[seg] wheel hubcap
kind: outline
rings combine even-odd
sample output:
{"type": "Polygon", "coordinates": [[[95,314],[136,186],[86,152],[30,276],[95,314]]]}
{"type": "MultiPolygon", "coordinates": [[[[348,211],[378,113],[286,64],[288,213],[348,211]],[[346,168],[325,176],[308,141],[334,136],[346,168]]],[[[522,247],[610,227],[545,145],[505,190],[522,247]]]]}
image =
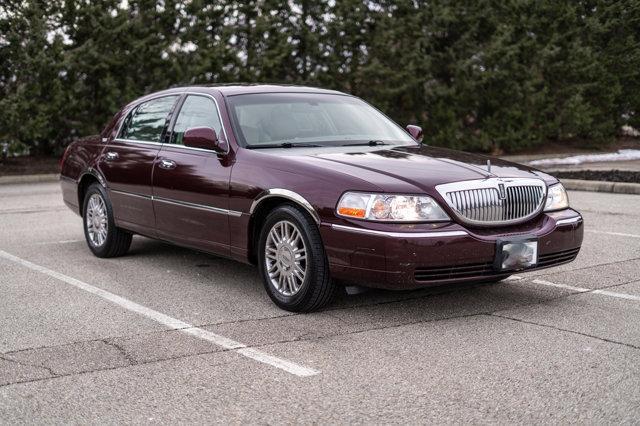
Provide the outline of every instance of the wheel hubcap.
{"type": "Polygon", "coordinates": [[[106,206],[102,197],[98,194],[92,194],[87,204],[86,221],[87,231],[91,244],[97,247],[101,246],[106,242],[108,227],[108,222],[106,206]]]}
{"type": "Polygon", "coordinates": [[[303,238],[298,228],[292,222],[284,220],[277,223],[272,227],[267,237],[265,248],[265,263],[267,272],[271,285],[280,293],[285,296],[292,296],[299,292],[305,278],[307,266],[307,253],[303,238]]]}

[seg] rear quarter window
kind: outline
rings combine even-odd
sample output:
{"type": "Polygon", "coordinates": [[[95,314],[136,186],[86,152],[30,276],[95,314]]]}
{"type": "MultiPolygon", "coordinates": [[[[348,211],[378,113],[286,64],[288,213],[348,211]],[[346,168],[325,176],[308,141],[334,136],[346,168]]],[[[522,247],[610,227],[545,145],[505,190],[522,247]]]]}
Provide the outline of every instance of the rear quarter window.
{"type": "Polygon", "coordinates": [[[148,142],[161,142],[161,137],[165,127],[168,115],[179,96],[166,96],[145,102],[137,106],[130,114],[127,118],[124,124],[119,137],[123,139],[148,142]]]}

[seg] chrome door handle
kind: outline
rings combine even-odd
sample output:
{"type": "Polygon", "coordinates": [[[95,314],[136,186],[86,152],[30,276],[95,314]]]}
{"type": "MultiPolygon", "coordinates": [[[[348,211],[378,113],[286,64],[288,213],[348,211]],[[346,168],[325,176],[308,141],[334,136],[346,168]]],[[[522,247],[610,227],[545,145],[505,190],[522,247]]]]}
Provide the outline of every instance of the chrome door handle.
{"type": "Polygon", "coordinates": [[[165,169],[169,170],[174,169],[177,165],[174,161],[165,159],[161,159],[163,160],[160,160],[159,167],[165,169]]]}
{"type": "Polygon", "coordinates": [[[105,155],[107,161],[112,161],[118,159],[119,156],[117,152],[107,152],[105,155]]]}

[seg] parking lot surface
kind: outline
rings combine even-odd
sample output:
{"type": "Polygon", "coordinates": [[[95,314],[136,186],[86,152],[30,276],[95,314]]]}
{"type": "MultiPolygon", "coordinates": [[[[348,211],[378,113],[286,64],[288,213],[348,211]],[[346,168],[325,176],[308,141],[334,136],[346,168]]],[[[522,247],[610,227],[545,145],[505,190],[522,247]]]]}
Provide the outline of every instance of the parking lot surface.
{"type": "Polygon", "coordinates": [[[586,230],[583,248],[576,261],[558,268],[523,274],[498,284],[458,286],[408,292],[371,291],[353,296],[341,295],[326,310],[311,314],[293,314],[277,309],[266,296],[255,268],[136,236],[129,254],[119,259],[97,259],[85,246],[80,219],[63,205],[57,183],[0,186],[0,422],[5,424],[58,422],[89,423],[241,422],[262,423],[437,423],[467,422],[636,423],[640,420],[640,196],[581,192],[570,192],[571,204],[584,215],[586,230]]]}

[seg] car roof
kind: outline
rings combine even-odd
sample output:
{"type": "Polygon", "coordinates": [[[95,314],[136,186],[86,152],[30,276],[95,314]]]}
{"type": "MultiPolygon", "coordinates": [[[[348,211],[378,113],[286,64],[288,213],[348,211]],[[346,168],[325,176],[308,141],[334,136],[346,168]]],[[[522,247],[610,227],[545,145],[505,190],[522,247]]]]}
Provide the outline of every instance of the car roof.
{"type": "Polygon", "coordinates": [[[225,96],[231,96],[245,94],[272,93],[308,93],[319,94],[350,95],[338,91],[307,86],[276,84],[233,83],[227,84],[198,85],[175,87],[151,93],[136,99],[125,106],[124,108],[128,108],[139,103],[161,96],[174,94],[179,95],[185,92],[192,92],[208,94],[218,92],[225,96]]]}
{"type": "Polygon", "coordinates": [[[243,83],[230,83],[228,84],[198,85],[183,87],[179,89],[184,90],[189,90],[206,92],[217,91],[226,96],[232,96],[242,94],[269,93],[308,93],[337,94],[344,95],[344,93],[338,91],[306,86],[279,84],[265,84],[243,83]]]}

